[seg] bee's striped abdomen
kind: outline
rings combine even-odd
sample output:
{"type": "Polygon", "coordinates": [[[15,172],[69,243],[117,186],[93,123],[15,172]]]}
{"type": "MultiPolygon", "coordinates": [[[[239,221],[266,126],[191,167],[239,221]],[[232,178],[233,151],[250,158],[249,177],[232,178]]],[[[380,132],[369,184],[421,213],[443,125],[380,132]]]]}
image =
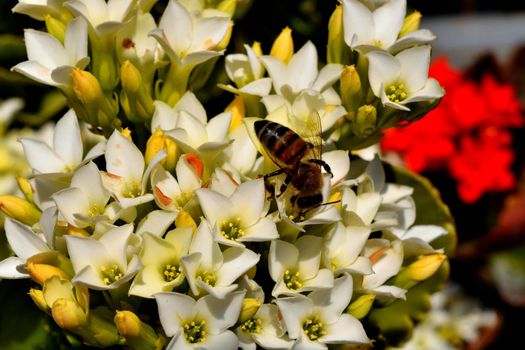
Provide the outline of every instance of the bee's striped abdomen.
{"type": "Polygon", "coordinates": [[[305,141],[300,138],[298,134],[285,126],[274,122],[263,120],[255,122],[255,130],[258,138],[268,154],[281,166],[288,167],[292,166],[300,160],[305,154],[308,147],[305,141]]]}

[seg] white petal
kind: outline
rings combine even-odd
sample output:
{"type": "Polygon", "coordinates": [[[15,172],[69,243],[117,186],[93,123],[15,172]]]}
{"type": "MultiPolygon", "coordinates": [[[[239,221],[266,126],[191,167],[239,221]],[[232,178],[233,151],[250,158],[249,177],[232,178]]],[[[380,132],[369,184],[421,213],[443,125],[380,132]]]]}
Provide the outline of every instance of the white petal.
{"type": "Polygon", "coordinates": [[[263,56],[259,58],[263,64],[268,72],[269,75],[273,82],[273,86],[275,90],[278,94],[281,94],[281,89],[283,85],[288,83],[287,78],[287,72],[286,65],[282,61],[275,57],[271,56],[263,56]]]}
{"type": "Polygon", "coordinates": [[[190,247],[189,253],[193,253],[197,252],[202,254],[201,258],[200,263],[205,269],[210,269],[216,266],[218,267],[222,265],[223,260],[222,253],[217,243],[213,239],[212,233],[211,233],[207,222],[204,219],[200,224],[195,234],[190,247]]]}
{"type": "Polygon", "coordinates": [[[29,165],[39,173],[57,173],[64,172],[67,166],[54,150],[51,149],[45,142],[29,139],[21,139],[20,141],[24,149],[24,153],[29,164],[29,165]]]}
{"type": "MultiPolygon", "coordinates": [[[[181,265],[183,271],[192,293],[198,296],[201,292],[199,289],[198,281],[196,276],[198,272],[201,265],[201,261],[202,255],[199,251],[194,253],[191,253],[182,257],[180,261],[181,265]]],[[[204,269],[209,269],[205,265],[204,269]]]]}
{"type": "Polygon", "coordinates": [[[222,51],[219,52],[215,51],[198,51],[189,54],[182,59],[182,63],[181,63],[183,66],[192,67],[205,62],[209,60],[214,57],[218,56],[222,54],[222,51]]]}
{"type": "Polygon", "coordinates": [[[308,298],[302,295],[300,295],[295,297],[283,298],[278,299],[275,301],[278,306],[290,338],[296,339],[303,333],[302,324],[312,311],[313,309],[313,302],[308,298]]]}
{"type": "Polygon", "coordinates": [[[238,348],[239,341],[236,335],[228,330],[224,332],[217,335],[208,335],[206,338],[206,343],[202,345],[202,349],[211,350],[219,349],[224,350],[237,350],[238,348]]]}
{"type": "Polygon", "coordinates": [[[59,66],[68,65],[68,56],[59,40],[47,33],[29,29],[25,29],[24,36],[28,59],[30,61],[35,61],[47,68],[53,69],[59,66]]]}
{"type": "Polygon", "coordinates": [[[159,237],[163,236],[169,226],[176,220],[177,214],[172,212],[160,210],[156,210],[148,213],[146,216],[139,224],[136,231],[137,234],[143,234],[147,232],[159,237]]]}
{"type": "Polygon", "coordinates": [[[88,41],[88,27],[86,21],[81,17],[77,17],[69,22],[66,31],[64,40],[64,44],[65,48],[69,55],[71,59],[71,63],[74,64],[79,60],[83,58],[87,57],[88,41]]]}
{"type": "Polygon", "coordinates": [[[206,217],[212,225],[221,225],[224,220],[228,220],[232,218],[236,215],[235,211],[235,207],[230,199],[227,198],[221,194],[212,190],[204,189],[200,189],[195,191],[200,203],[202,211],[206,217]]]}
{"type": "Polygon", "coordinates": [[[406,0],[390,0],[373,12],[374,23],[375,27],[375,39],[378,40],[383,48],[388,48],[394,43],[400,31],[403,24],[406,12],[406,0]]]}
{"type": "Polygon", "coordinates": [[[248,249],[233,247],[226,249],[223,253],[223,257],[224,259],[223,264],[217,272],[219,285],[230,285],[239,277],[251,268],[256,265],[261,256],[248,249]]]}
{"type": "Polygon", "coordinates": [[[243,86],[239,91],[245,94],[247,94],[257,96],[266,96],[270,93],[272,85],[272,80],[269,78],[262,78],[257,80],[256,80],[249,83],[243,86]]]}
{"type": "Polygon", "coordinates": [[[397,59],[386,52],[380,51],[372,51],[367,56],[369,63],[368,75],[371,88],[376,96],[379,97],[384,93],[384,88],[393,83],[398,79],[401,71],[401,65],[397,59]]]}
{"type": "Polygon", "coordinates": [[[326,325],[328,334],[322,337],[319,341],[329,344],[339,344],[343,343],[350,344],[360,344],[369,343],[370,341],[360,321],[348,314],[343,314],[337,322],[326,325]]]}
{"type": "Polygon", "coordinates": [[[352,295],[353,282],[351,276],[347,275],[335,280],[333,288],[329,289],[313,291],[307,296],[312,301],[316,308],[322,309],[323,317],[323,322],[330,323],[336,322],[350,302],[352,295]]]}
{"type": "Polygon", "coordinates": [[[110,230],[103,235],[99,240],[106,249],[111,255],[115,263],[124,268],[127,266],[126,250],[129,238],[133,231],[133,224],[128,224],[122,226],[116,227],[110,230]]]}
{"type": "Polygon", "coordinates": [[[16,279],[29,278],[28,272],[23,271],[26,263],[25,259],[17,257],[8,257],[0,262],[0,278],[5,279],[16,279]]]}
{"type": "Polygon", "coordinates": [[[187,159],[187,155],[182,155],[179,159],[176,165],[176,171],[177,177],[179,181],[180,188],[182,192],[191,192],[201,187],[201,180],[197,174],[196,170],[191,166],[187,159]]]}
{"type": "Polygon", "coordinates": [[[349,156],[348,151],[344,150],[338,150],[325,153],[323,153],[322,158],[330,167],[333,175],[333,177],[331,180],[332,184],[337,183],[345,178],[348,173],[350,169],[350,160],[349,156]]]}
{"type": "Polygon", "coordinates": [[[57,153],[66,164],[71,168],[73,168],[80,164],[82,160],[83,152],[82,139],[80,134],[80,130],[76,114],[71,108],[57,123],[56,125],[53,142],[54,148],[57,153]]]}
{"type": "Polygon", "coordinates": [[[356,44],[369,43],[374,40],[374,21],[372,13],[360,2],[356,0],[345,0],[343,3],[343,16],[344,38],[347,45],[351,47],[355,46],[354,41],[356,44]]]}
{"type": "Polygon", "coordinates": [[[303,287],[299,290],[300,292],[317,290],[322,289],[329,289],[333,287],[334,279],[333,272],[328,269],[320,269],[316,275],[316,276],[310,279],[304,281],[303,287]]]}
{"type": "Polygon", "coordinates": [[[106,161],[106,168],[109,173],[119,176],[127,180],[141,181],[145,166],[142,154],[138,148],[129,140],[116,130],[115,130],[107,142],[105,155],[106,161]]]}
{"type": "Polygon", "coordinates": [[[295,245],[299,253],[298,269],[304,279],[309,279],[315,276],[319,270],[321,256],[322,238],[310,235],[306,235],[301,237],[296,241],[295,245]]]}
{"type": "Polygon", "coordinates": [[[46,85],[55,86],[60,85],[54,81],[51,77],[51,69],[50,69],[35,61],[25,61],[18,64],[11,69],[31,79],[46,85]]]}
{"type": "Polygon", "coordinates": [[[182,329],[182,322],[191,320],[196,316],[195,301],[193,298],[184,294],[176,293],[157,293],[155,297],[158,307],[160,321],[167,336],[174,336],[178,331],[182,329]]]}
{"type": "Polygon", "coordinates": [[[288,79],[287,83],[291,85],[296,93],[303,89],[307,89],[312,86],[317,76],[318,72],[317,65],[318,67],[317,52],[315,45],[309,40],[300,50],[296,52],[288,64],[288,79]]]}
{"type": "Polygon", "coordinates": [[[430,242],[435,239],[441,236],[446,234],[447,232],[443,227],[434,225],[417,225],[410,228],[407,233],[403,237],[403,239],[415,238],[420,239],[426,242],[430,242]]]}
{"type": "Polygon", "coordinates": [[[409,103],[413,102],[426,101],[434,99],[441,98],[444,94],[444,89],[440,86],[438,81],[430,77],[426,82],[424,86],[421,90],[415,92],[405,100],[401,103],[409,103]]]}
{"type": "Polygon", "coordinates": [[[92,265],[88,265],[76,273],[75,277],[70,281],[74,284],[81,284],[91,289],[96,290],[107,290],[112,289],[111,285],[106,285],[102,280],[99,273],[95,269],[92,265]]]}
{"type": "Polygon", "coordinates": [[[203,297],[197,301],[196,307],[199,315],[208,321],[209,330],[211,334],[218,334],[223,332],[227,329],[235,324],[238,319],[241,309],[245,292],[234,292],[222,299],[218,299],[210,295],[203,297]]]}
{"type": "Polygon", "coordinates": [[[281,280],[283,276],[286,269],[294,267],[297,263],[299,256],[299,252],[296,247],[292,244],[284,241],[276,240],[271,242],[270,246],[269,259],[269,271],[272,278],[275,282],[281,280]]]}
{"type": "Polygon", "coordinates": [[[420,29],[415,31],[411,32],[404,36],[398,39],[394,44],[395,45],[390,46],[389,51],[394,54],[413,46],[418,45],[426,44],[437,38],[430,30],[426,29],[420,29]]]}
{"type": "Polygon", "coordinates": [[[43,240],[40,239],[29,227],[9,218],[6,218],[4,226],[5,230],[5,234],[11,248],[17,256],[23,259],[27,259],[37,254],[48,251],[50,250],[43,240]]]}
{"type": "Polygon", "coordinates": [[[371,192],[369,193],[364,193],[358,196],[357,197],[357,207],[356,212],[363,221],[367,224],[371,223],[375,216],[381,204],[381,196],[377,193],[371,192]]]}
{"type": "Polygon", "coordinates": [[[68,235],[65,237],[67,245],[67,249],[74,269],[77,274],[87,266],[92,265],[98,267],[102,265],[105,265],[110,262],[107,252],[103,244],[93,239],[68,235]]]}
{"type": "Polygon", "coordinates": [[[44,210],[41,217],[39,223],[42,230],[48,246],[54,249],[55,232],[54,232],[57,221],[58,212],[56,207],[51,207],[44,210]]]}
{"type": "Polygon", "coordinates": [[[97,166],[92,162],[90,162],[77,170],[72,178],[71,187],[79,188],[83,193],[85,198],[91,205],[95,204],[101,208],[104,208],[110,197],[109,192],[103,187],[101,176],[97,166]]]}
{"type": "Polygon", "coordinates": [[[403,261],[403,255],[404,257],[401,241],[394,241],[391,246],[379,260],[374,265],[373,263],[374,274],[364,276],[362,284],[363,288],[374,288],[379,286],[386,282],[391,277],[398,273],[403,261]]]}
{"type": "Polygon", "coordinates": [[[260,217],[264,214],[263,210],[265,202],[265,191],[263,179],[254,180],[245,182],[240,185],[230,198],[230,200],[236,209],[236,213],[240,216],[243,224],[249,226],[257,222],[260,217]]]}
{"type": "Polygon", "coordinates": [[[232,116],[231,112],[223,112],[212,118],[208,123],[206,127],[208,138],[208,142],[217,142],[221,143],[227,141],[226,137],[230,124],[232,116]]]}
{"type": "Polygon", "coordinates": [[[277,231],[276,224],[270,219],[265,217],[257,221],[254,225],[244,228],[245,235],[237,239],[237,241],[242,242],[257,242],[268,241],[279,238],[279,232],[277,231]]]}
{"type": "Polygon", "coordinates": [[[68,223],[74,226],[81,228],[89,226],[89,223],[82,220],[78,220],[75,216],[75,214],[80,214],[89,217],[90,205],[86,196],[79,188],[71,187],[55,193],[52,197],[55,202],[57,207],[68,223]]]}
{"type": "Polygon", "coordinates": [[[192,18],[189,12],[177,1],[169,1],[167,6],[159,22],[159,29],[163,30],[166,38],[177,54],[182,53],[190,47],[193,37],[192,22],[192,18]]]}
{"type": "Polygon", "coordinates": [[[318,75],[316,79],[311,88],[316,91],[322,92],[326,89],[331,86],[340,78],[343,67],[339,64],[328,64],[320,70],[318,75]]]}
{"type": "Polygon", "coordinates": [[[204,18],[200,17],[194,23],[193,41],[191,45],[190,52],[210,50],[213,50],[216,46],[225,36],[229,26],[230,21],[229,17],[218,17],[204,18]]]}
{"type": "Polygon", "coordinates": [[[206,111],[201,103],[197,98],[193,92],[187,91],[177,103],[173,109],[176,111],[184,111],[188,113],[194,117],[198,120],[203,124],[207,124],[207,116],[206,111]]]}
{"type": "Polygon", "coordinates": [[[154,103],[155,109],[151,124],[151,130],[154,131],[160,129],[165,131],[174,129],[176,127],[176,123],[178,115],[178,113],[168,105],[162,101],[156,100],[154,103]]]}
{"type": "Polygon", "coordinates": [[[406,86],[409,92],[412,93],[421,90],[425,84],[428,78],[428,72],[430,61],[430,53],[431,49],[429,45],[425,45],[423,46],[417,47],[405,50],[395,56],[401,66],[401,70],[400,74],[402,81],[406,86]]]}
{"type": "Polygon", "coordinates": [[[189,138],[183,142],[189,142],[189,145],[195,148],[208,141],[207,130],[206,132],[205,124],[201,123],[199,120],[188,113],[182,110],[177,121],[177,128],[184,130],[188,134],[189,138]]]}

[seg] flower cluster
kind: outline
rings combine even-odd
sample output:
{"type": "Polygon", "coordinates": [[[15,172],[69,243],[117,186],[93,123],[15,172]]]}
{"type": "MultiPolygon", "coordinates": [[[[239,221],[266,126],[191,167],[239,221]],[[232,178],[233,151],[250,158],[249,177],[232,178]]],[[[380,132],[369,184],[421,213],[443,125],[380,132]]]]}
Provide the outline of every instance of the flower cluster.
{"type": "Polygon", "coordinates": [[[353,136],[340,131],[345,124],[358,133],[358,144],[372,134],[361,130],[365,124],[378,131],[394,120],[411,119],[411,110],[427,111],[443,93],[437,81],[427,77],[432,35],[406,18],[406,1],[393,0],[372,10],[356,0],[347,0],[335,10],[330,35],[344,41],[339,50],[331,46],[331,56],[350,53],[369,70],[332,62],[320,68],[316,48],[310,41],[295,53],[290,30],[284,29],[267,56],[257,44],[245,47],[247,53],[226,55],[226,72],[232,83],[221,87],[237,95],[225,111],[211,118],[196,93],[210,75],[229,40],[235,1],[223,0],[208,8],[204,2],[169,0],[158,23],[149,11],[156,1],[79,0],[39,3],[21,0],[14,10],[46,21],[49,34],[27,29],[25,36],[29,60],[14,67],[15,71],[62,90],[72,108],[57,123],[51,145],[27,137],[20,140],[32,170],[27,198],[13,204],[4,228],[14,255],[0,262],[0,278],[30,278],[41,286],[30,290],[31,299],[63,328],[81,337],[86,344],[99,347],[124,345],[132,349],[256,349],[326,349],[333,344],[372,345],[364,321],[371,312],[405,299],[408,291],[446,266],[446,256],[435,240],[449,234],[443,226],[416,223],[416,204],[411,187],[388,182],[378,156],[369,161],[354,158],[350,172],[350,149],[341,149],[353,136]],[[78,119],[90,124],[92,131],[105,137],[93,147],[84,147],[78,119]]]}
{"type": "Polygon", "coordinates": [[[515,179],[510,167],[515,157],[512,148],[512,137],[509,129],[523,126],[524,122],[520,104],[511,85],[497,82],[492,75],[484,75],[479,83],[469,80],[458,71],[449,66],[446,60],[442,58],[431,65],[430,74],[443,83],[447,91],[447,95],[439,106],[425,117],[422,121],[400,129],[391,129],[385,132],[385,136],[381,142],[381,146],[384,151],[399,154],[408,168],[417,172],[445,169],[458,183],[458,194],[463,201],[469,203],[475,202],[486,192],[508,191],[515,186],[515,179]]]}

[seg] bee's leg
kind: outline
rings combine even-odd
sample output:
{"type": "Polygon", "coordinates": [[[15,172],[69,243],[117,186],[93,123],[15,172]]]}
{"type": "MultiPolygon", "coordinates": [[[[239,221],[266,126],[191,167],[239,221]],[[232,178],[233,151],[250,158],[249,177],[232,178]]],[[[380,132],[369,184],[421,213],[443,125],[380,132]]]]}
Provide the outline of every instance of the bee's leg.
{"type": "Polygon", "coordinates": [[[277,170],[268,174],[264,175],[264,178],[265,180],[271,177],[279,175],[285,172],[285,169],[283,168],[281,168],[277,170]]]}
{"type": "Polygon", "coordinates": [[[333,179],[334,176],[329,165],[327,163],[320,159],[309,159],[309,161],[320,166],[322,166],[325,171],[330,174],[333,179]]]}
{"type": "Polygon", "coordinates": [[[275,197],[280,197],[286,190],[288,186],[292,179],[292,178],[288,173],[287,175],[282,185],[281,184],[279,191],[281,192],[275,197]]]}
{"type": "Polygon", "coordinates": [[[282,174],[286,170],[282,169],[280,169],[278,170],[268,174],[264,175],[264,182],[266,191],[270,194],[266,199],[270,201],[275,194],[275,188],[273,184],[268,181],[269,178],[275,176],[282,174]]]}

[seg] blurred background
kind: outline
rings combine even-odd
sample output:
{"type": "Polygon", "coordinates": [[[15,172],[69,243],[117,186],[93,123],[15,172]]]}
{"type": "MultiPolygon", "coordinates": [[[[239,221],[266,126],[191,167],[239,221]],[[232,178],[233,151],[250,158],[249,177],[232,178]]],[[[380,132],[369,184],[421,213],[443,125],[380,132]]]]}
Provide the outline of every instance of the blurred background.
{"type": "MultiPolygon", "coordinates": [[[[451,280],[456,286],[453,293],[436,303],[441,309],[458,311],[452,306],[457,299],[468,299],[458,314],[450,316],[437,327],[437,332],[447,340],[451,349],[525,349],[524,324],[525,312],[525,119],[523,114],[525,102],[525,3],[507,0],[492,1],[488,0],[408,0],[408,6],[422,13],[421,27],[430,29],[438,38],[433,44],[434,63],[430,71],[445,87],[447,94],[439,107],[420,122],[386,135],[382,147],[386,159],[405,166],[428,177],[439,190],[456,221],[459,247],[451,260],[452,269],[451,280]],[[452,321],[459,323],[454,330],[446,327],[452,321]],[[465,317],[471,311],[472,317],[465,317]]],[[[325,50],[328,20],[336,5],[336,0],[243,0],[245,17],[241,13],[235,23],[234,36],[229,48],[229,52],[243,52],[242,43],[260,41],[264,52],[268,52],[274,39],[286,25],[292,29],[296,50],[308,40],[314,41],[321,58],[326,56],[325,50]]],[[[65,100],[48,88],[34,83],[10,71],[10,67],[26,59],[22,37],[24,28],[42,28],[42,23],[10,12],[17,0],[2,0],[0,4],[0,100],[18,96],[26,100],[23,112],[17,113],[9,126],[14,129],[24,126],[37,128],[61,114],[65,107],[65,100]]],[[[229,102],[213,85],[226,78],[218,75],[210,85],[205,97],[216,110],[207,114],[212,115],[229,102]]],[[[13,171],[14,157],[0,152],[0,177],[13,171]]],[[[17,323],[4,317],[12,312],[1,312],[0,331],[6,324],[17,323]]],[[[446,349],[421,343],[412,349],[446,349]]],[[[0,144],[10,141],[3,135],[0,144]]],[[[6,296],[0,290],[0,300],[6,296]]],[[[158,12],[162,11],[162,0],[158,12]]]]}

